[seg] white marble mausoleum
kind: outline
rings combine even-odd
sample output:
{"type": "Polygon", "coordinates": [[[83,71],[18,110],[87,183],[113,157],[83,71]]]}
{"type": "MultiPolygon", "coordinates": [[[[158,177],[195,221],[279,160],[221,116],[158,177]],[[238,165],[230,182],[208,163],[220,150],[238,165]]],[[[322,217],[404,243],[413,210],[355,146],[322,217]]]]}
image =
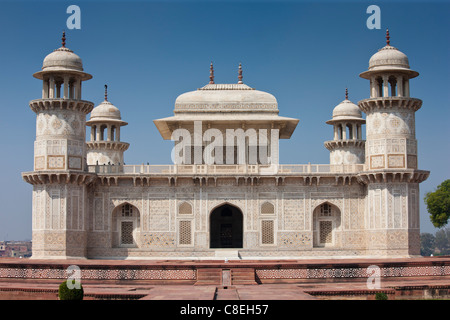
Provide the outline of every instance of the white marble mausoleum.
{"type": "Polygon", "coordinates": [[[253,88],[243,82],[242,69],[239,65],[237,83],[217,84],[214,80],[214,70],[211,64],[209,83],[198,89],[180,95],[175,99],[174,115],[153,121],[163,138],[174,145],[173,164],[124,164],[129,143],[121,141],[120,131],[127,129],[126,115],[110,102],[105,91],[105,100],[98,105],[82,99],[82,84],[93,77],[84,71],[81,58],[65,46],[65,35],[62,46],[45,57],[42,69],[33,76],[42,81],[42,98],[30,101],[30,107],[36,114],[36,133],[33,171],[22,173],[23,179],[32,185],[32,230],[33,258],[146,259],[271,259],[393,257],[409,257],[420,255],[419,184],[427,178],[430,172],[418,169],[418,155],[414,116],[423,102],[410,96],[410,80],[419,75],[410,68],[408,57],[391,44],[387,33],[387,44],[370,57],[368,70],[361,73],[359,77],[368,80],[368,98],[355,104],[347,98],[330,110],[331,118],[322,120],[330,125],[330,140],[324,143],[330,154],[330,163],[285,165],[279,157],[277,140],[291,138],[299,120],[279,115],[277,99],[272,95],[253,88]],[[90,132],[86,138],[86,125],[90,132]]]}

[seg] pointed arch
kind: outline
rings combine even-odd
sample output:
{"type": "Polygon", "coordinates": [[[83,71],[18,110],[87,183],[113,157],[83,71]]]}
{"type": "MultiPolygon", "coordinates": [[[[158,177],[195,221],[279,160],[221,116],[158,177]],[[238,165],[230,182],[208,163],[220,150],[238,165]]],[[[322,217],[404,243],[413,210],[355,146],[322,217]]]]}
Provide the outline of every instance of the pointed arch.
{"type": "Polygon", "coordinates": [[[313,247],[335,247],[339,245],[337,238],[337,233],[340,229],[341,223],[341,211],[338,206],[329,201],[325,200],[316,206],[313,211],[313,247]]]}
{"type": "Polygon", "coordinates": [[[275,214],[275,206],[270,201],[266,201],[262,203],[260,207],[260,213],[263,214],[275,214]]]}
{"type": "MultiPolygon", "coordinates": [[[[315,206],[313,211],[317,208],[326,203],[327,203],[332,206],[336,207],[339,211],[340,213],[342,210],[341,205],[338,203],[334,201],[330,200],[321,200],[316,203],[316,206],[315,206]]],[[[342,178],[342,183],[344,183],[344,178],[342,178]]]]}
{"type": "Polygon", "coordinates": [[[242,212],[244,212],[240,205],[236,204],[231,201],[226,201],[228,200],[221,202],[217,204],[211,205],[209,211],[210,215],[216,209],[222,206],[227,205],[231,206],[236,208],[242,212]]]}
{"type": "Polygon", "coordinates": [[[113,247],[138,247],[138,235],[140,228],[140,212],[138,208],[132,204],[126,201],[116,205],[112,212],[111,218],[112,235],[113,247]]]}
{"type": "Polygon", "coordinates": [[[210,248],[243,248],[243,213],[239,207],[227,202],[225,202],[216,206],[210,211],[209,226],[210,248]]]}
{"type": "Polygon", "coordinates": [[[183,215],[192,215],[193,211],[192,205],[188,202],[187,201],[183,201],[178,207],[178,214],[183,215]]]}

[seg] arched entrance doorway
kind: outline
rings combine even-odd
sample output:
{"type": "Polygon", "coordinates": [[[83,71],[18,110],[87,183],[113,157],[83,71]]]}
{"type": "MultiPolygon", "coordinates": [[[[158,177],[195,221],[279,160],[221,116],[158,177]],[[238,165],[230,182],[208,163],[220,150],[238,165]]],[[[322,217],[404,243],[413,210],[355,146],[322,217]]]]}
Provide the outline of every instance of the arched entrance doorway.
{"type": "Polygon", "coordinates": [[[210,219],[210,248],[242,248],[243,244],[243,215],[240,209],[229,204],[225,204],[216,208],[211,212],[210,219]]]}

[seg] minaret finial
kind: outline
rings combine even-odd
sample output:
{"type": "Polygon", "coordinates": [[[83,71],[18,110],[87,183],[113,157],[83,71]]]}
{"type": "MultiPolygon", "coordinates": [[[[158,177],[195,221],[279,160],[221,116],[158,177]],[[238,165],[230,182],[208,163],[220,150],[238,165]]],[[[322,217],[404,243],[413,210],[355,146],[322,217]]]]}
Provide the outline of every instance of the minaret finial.
{"type": "Polygon", "coordinates": [[[345,100],[348,100],[348,88],[346,88],[345,93],[345,100]]]}
{"type": "Polygon", "coordinates": [[[211,61],[210,68],[210,82],[208,83],[213,84],[214,84],[214,73],[213,64],[211,61]]]}
{"type": "Polygon", "coordinates": [[[243,84],[242,78],[243,80],[242,71],[242,67],[240,62],[239,64],[238,79],[238,84],[243,84]]]}
{"type": "Polygon", "coordinates": [[[62,38],[62,47],[65,48],[66,41],[65,43],[66,40],[65,33],[65,31],[63,31],[62,38]]]}
{"type": "Polygon", "coordinates": [[[107,87],[109,87],[105,84],[104,88],[105,86],[105,101],[108,101],[107,96],[107,87]]]}
{"type": "Polygon", "coordinates": [[[386,29],[386,42],[387,46],[390,46],[390,40],[389,29],[386,29]]]}

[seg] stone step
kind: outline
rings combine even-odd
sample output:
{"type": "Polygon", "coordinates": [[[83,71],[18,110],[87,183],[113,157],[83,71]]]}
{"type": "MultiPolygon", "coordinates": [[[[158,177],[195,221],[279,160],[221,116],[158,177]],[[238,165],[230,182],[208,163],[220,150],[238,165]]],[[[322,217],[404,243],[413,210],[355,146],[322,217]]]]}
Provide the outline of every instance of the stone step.
{"type": "Polygon", "coordinates": [[[205,277],[216,276],[220,276],[222,274],[222,270],[216,271],[200,271],[200,269],[197,273],[198,278],[205,277]]]}
{"type": "Polygon", "coordinates": [[[197,280],[203,280],[220,278],[220,276],[216,274],[201,274],[197,276],[197,280]]]}
{"type": "Polygon", "coordinates": [[[247,284],[256,285],[257,283],[255,280],[255,270],[252,268],[234,268],[236,269],[232,269],[232,284],[247,284]]]}
{"type": "Polygon", "coordinates": [[[245,284],[256,285],[257,283],[255,279],[255,270],[252,268],[235,268],[231,269],[231,276],[229,269],[215,268],[199,268],[197,271],[197,278],[196,285],[214,285],[241,284],[245,284]]]}
{"type": "Polygon", "coordinates": [[[222,281],[222,269],[218,268],[199,268],[197,271],[197,280],[195,284],[196,285],[220,285],[222,281]]]}
{"type": "Polygon", "coordinates": [[[228,288],[217,288],[215,298],[215,300],[239,300],[239,296],[237,291],[236,289],[231,287],[226,287],[228,288]]]}
{"type": "Polygon", "coordinates": [[[238,250],[232,249],[217,249],[219,250],[215,250],[215,257],[217,258],[221,258],[231,260],[231,259],[235,260],[240,259],[239,252],[238,250]]]}

